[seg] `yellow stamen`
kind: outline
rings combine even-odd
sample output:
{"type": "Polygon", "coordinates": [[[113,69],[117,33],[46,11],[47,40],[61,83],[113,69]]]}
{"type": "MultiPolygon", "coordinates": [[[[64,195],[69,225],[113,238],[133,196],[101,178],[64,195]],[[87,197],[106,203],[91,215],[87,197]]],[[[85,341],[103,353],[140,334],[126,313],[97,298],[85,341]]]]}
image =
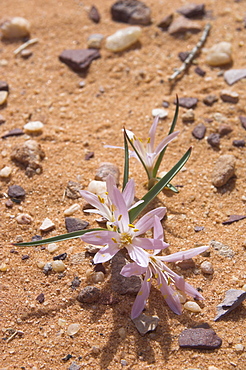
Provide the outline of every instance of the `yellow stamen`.
{"type": "Polygon", "coordinates": [[[108,195],[108,192],[106,190],[105,194],[108,195]]]}
{"type": "Polygon", "coordinates": [[[157,280],[158,277],[158,273],[157,273],[154,275],[157,280]]]}
{"type": "Polygon", "coordinates": [[[164,294],[163,296],[164,298],[165,299],[169,296],[164,294]]]}
{"type": "Polygon", "coordinates": [[[142,295],[144,293],[141,291],[139,291],[138,295],[142,295]]]}
{"type": "Polygon", "coordinates": [[[120,221],[122,217],[122,215],[121,213],[118,217],[118,221],[120,221]]]}
{"type": "Polygon", "coordinates": [[[134,228],[136,227],[132,224],[128,224],[129,227],[134,228]]]}
{"type": "Polygon", "coordinates": [[[117,229],[116,225],[113,225],[113,231],[116,232],[117,230],[117,229]]]}
{"type": "Polygon", "coordinates": [[[113,237],[111,238],[113,242],[117,244],[117,242],[116,238],[113,237]]]}
{"type": "Polygon", "coordinates": [[[167,284],[170,285],[172,281],[172,280],[170,276],[168,276],[168,279],[167,284]]]}
{"type": "Polygon", "coordinates": [[[148,277],[147,282],[150,282],[152,280],[149,278],[148,277]]]}
{"type": "Polygon", "coordinates": [[[140,230],[135,228],[135,229],[132,231],[137,232],[140,230]]]}
{"type": "Polygon", "coordinates": [[[148,137],[147,142],[148,143],[150,143],[150,137],[148,137]]]}
{"type": "Polygon", "coordinates": [[[161,288],[163,284],[161,282],[161,285],[160,283],[158,288],[160,289],[161,288]]]}
{"type": "Polygon", "coordinates": [[[100,203],[104,204],[105,202],[104,198],[98,195],[98,200],[99,198],[100,203]]]}

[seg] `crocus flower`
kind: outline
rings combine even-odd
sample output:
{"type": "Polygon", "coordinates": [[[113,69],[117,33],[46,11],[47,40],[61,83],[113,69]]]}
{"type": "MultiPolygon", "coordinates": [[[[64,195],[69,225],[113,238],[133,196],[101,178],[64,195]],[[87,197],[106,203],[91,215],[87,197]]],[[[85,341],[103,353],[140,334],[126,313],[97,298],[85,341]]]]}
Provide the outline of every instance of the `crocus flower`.
{"type": "MultiPolygon", "coordinates": [[[[149,263],[147,267],[139,266],[135,262],[127,264],[122,268],[121,273],[124,277],[129,277],[133,275],[140,275],[145,273],[145,277],[141,287],[132,308],[131,317],[133,319],[139,316],[145,307],[150,292],[152,276],[156,278],[158,286],[166,302],[175,314],[181,314],[182,308],[177,292],[175,288],[180,290],[196,299],[203,299],[202,295],[193,287],[189,284],[180,276],[167,267],[164,262],[176,262],[191,258],[204,251],[209,247],[207,246],[200,247],[164,256],[156,256],[161,251],[155,250],[153,254],[148,254],[149,263]]],[[[162,226],[158,218],[155,217],[154,234],[154,239],[162,240],[163,236],[163,231],[162,226]]]]}
{"type": "Polygon", "coordinates": [[[111,207],[112,208],[115,221],[111,230],[102,230],[89,232],[81,236],[81,238],[84,242],[93,244],[94,245],[101,245],[102,247],[97,253],[94,258],[94,263],[101,263],[109,260],[121,249],[126,248],[131,259],[138,265],[147,268],[149,261],[148,253],[144,249],[159,250],[165,248],[168,246],[162,239],[148,238],[139,237],[154,226],[155,216],[159,221],[163,218],[166,211],[166,207],[160,207],[151,211],[146,214],[134,225],[130,223],[126,202],[121,192],[116,188],[118,187],[114,186],[110,195],[111,207]]]}

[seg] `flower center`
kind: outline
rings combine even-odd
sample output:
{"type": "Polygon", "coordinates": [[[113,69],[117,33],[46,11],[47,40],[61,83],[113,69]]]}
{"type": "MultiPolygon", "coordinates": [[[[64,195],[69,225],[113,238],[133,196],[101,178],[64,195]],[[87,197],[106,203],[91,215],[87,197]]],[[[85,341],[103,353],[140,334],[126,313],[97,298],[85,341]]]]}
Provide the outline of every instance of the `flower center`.
{"type": "Polygon", "coordinates": [[[120,238],[120,248],[123,248],[128,245],[132,243],[132,235],[128,234],[130,233],[125,232],[123,233],[121,233],[120,238]]]}

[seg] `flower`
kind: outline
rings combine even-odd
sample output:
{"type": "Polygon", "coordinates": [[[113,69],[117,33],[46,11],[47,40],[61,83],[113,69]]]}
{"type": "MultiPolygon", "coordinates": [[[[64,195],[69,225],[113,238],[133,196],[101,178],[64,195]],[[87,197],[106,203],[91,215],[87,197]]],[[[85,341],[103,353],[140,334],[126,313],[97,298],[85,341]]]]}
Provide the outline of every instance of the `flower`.
{"type": "Polygon", "coordinates": [[[130,223],[126,202],[122,194],[115,185],[110,190],[110,196],[111,210],[115,221],[112,227],[108,227],[108,230],[102,230],[89,232],[81,236],[81,238],[84,242],[103,246],[97,253],[94,258],[94,263],[101,263],[109,260],[121,249],[126,248],[131,258],[138,265],[146,268],[149,262],[148,253],[143,249],[159,250],[167,247],[168,245],[162,239],[148,238],[144,238],[139,236],[153,227],[155,218],[159,220],[163,218],[166,211],[166,207],[160,207],[149,212],[140,219],[134,225],[130,223]]]}
{"type": "MultiPolygon", "coordinates": [[[[140,275],[145,273],[145,277],[141,287],[132,308],[131,316],[132,320],[140,315],[144,308],[150,292],[151,284],[151,280],[153,276],[156,278],[158,286],[166,302],[175,314],[181,314],[182,308],[176,288],[186,293],[196,299],[203,299],[202,295],[193,287],[189,284],[180,276],[174,272],[163,263],[166,262],[176,262],[191,258],[204,251],[209,247],[207,246],[200,247],[164,256],[156,256],[161,251],[155,250],[153,254],[148,254],[149,263],[147,267],[139,266],[135,262],[127,264],[122,268],[121,273],[124,277],[129,277],[133,275],[140,275]]],[[[158,218],[155,216],[154,227],[154,239],[163,240],[163,231],[162,226],[158,218]]]]}

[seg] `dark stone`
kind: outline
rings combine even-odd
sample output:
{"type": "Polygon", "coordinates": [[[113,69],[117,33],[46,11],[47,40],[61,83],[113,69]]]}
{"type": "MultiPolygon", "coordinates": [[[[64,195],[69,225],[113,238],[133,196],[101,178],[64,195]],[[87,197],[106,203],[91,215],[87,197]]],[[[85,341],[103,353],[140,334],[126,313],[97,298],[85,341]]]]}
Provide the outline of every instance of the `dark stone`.
{"type": "Polygon", "coordinates": [[[79,294],[77,298],[77,300],[81,303],[94,303],[98,301],[100,297],[100,289],[97,288],[92,286],[86,286],[79,294]]]}
{"type": "Polygon", "coordinates": [[[201,68],[198,66],[197,66],[194,71],[195,71],[195,74],[196,72],[199,76],[204,77],[206,75],[206,71],[205,71],[201,68]]]}
{"type": "Polygon", "coordinates": [[[0,125],[4,124],[6,121],[7,120],[3,117],[4,116],[0,114],[0,125]]]}
{"type": "Polygon", "coordinates": [[[85,154],[85,160],[91,160],[89,159],[94,158],[94,152],[89,152],[85,154]]]}
{"type": "MultiPolygon", "coordinates": [[[[198,102],[198,100],[199,99],[190,97],[186,97],[184,98],[179,98],[179,104],[180,106],[188,109],[193,108],[195,108],[198,102]]],[[[176,105],[176,100],[175,103],[176,105]]]]}
{"type": "Polygon", "coordinates": [[[188,18],[200,18],[204,16],[205,14],[205,4],[188,4],[178,9],[177,12],[188,18]]]}
{"type": "Polygon", "coordinates": [[[203,226],[195,226],[194,229],[195,232],[199,232],[205,229],[204,228],[203,226]]]}
{"type": "Polygon", "coordinates": [[[234,140],[233,141],[233,146],[238,147],[245,147],[245,140],[241,139],[241,140],[236,139],[234,140]]]}
{"type": "Polygon", "coordinates": [[[165,101],[164,102],[163,100],[162,105],[164,108],[168,108],[169,106],[169,102],[165,101]]]}
{"type": "Polygon", "coordinates": [[[218,148],[220,145],[220,135],[217,133],[213,133],[209,135],[207,139],[208,144],[215,148],[218,148]]]}
{"type": "Polygon", "coordinates": [[[15,198],[19,199],[20,198],[24,198],[26,194],[25,190],[20,186],[18,185],[11,185],[13,186],[9,186],[8,191],[8,196],[11,198],[15,198]]]}
{"type": "Polygon", "coordinates": [[[69,66],[73,70],[78,72],[82,72],[86,70],[94,59],[100,58],[100,53],[98,50],[94,49],[72,49],[68,50],[65,50],[61,53],[59,57],[60,61],[64,63],[69,66]]]}
{"type": "Polygon", "coordinates": [[[115,21],[131,24],[148,25],[151,23],[151,11],[149,7],[148,7],[142,2],[138,0],[119,0],[114,3],[111,8],[111,12],[112,18],[115,21]]]}
{"type": "Polygon", "coordinates": [[[8,208],[12,208],[14,204],[9,198],[5,203],[5,206],[8,208]]]}
{"type": "Polygon", "coordinates": [[[9,86],[7,82],[5,81],[0,81],[0,91],[5,91],[9,92],[9,86]]]}
{"type": "Polygon", "coordinates": [[[72,199],[76,199],[81,198],[80,191],[81,189],[82,191],[82,186],[78,183],[70,180],[67,185],[65,192],[65,194],[68,198],[72,199]]]}
{"type": "Polygon", "coordinates": [[[67,231],[70,232],[76,231],[83,230],[90,225],[89,224],[87,221],[82,220],[78,218],[69,217],[65,217],[65,223],[67,231]]]}
{"type": "Polygon", "coordinates": [[[81,282],[81,280],[76,276],[75,276],[71,284],[71,288],[74,289],[75,289],[80,286],[81,282]]]}
{"type": "Polygon", "coordinates": [[[178,55],[179,58],[183,63],[189,55],[191,53],[187,52],[180,52],[178,55]]]}
{"type": "Polygon", "coordinates": [[[214,321],[218,321],[221,318],[226,315],[241,304],[246,298],[246,291],[243,290],[231,289],[227,291],[226,292],[224,301],[217,306],[217,314],[214,320],[214,321]]]}
{"type": "Polygon", "coordinates": [[[239,118],[243,128],[246,129],[246,116],[239,116],[239,118]]]}
{"type": "Polygon", "coordinates": [[[203,100],[203,103],[208,106],[212,106],[214,103],[218,101],[218,97],[215,95],[213,94],[209,94],[211,95],[207,95],[203,100]]]}
{"type": "Polygon", "coordinates": [[[241,220],[246,218],[246,216],[244,215],[230,215],[228,220],[227,220],[221,223],[224,225],[233,223],[241,220]]]}
{"type": "Polygon", "coordinates": [[[66,356],[61,359],[63,360],[61,361],[66,362],[73,357],[71,354],[67,354],[66,356]]]}
{"type": "Polygon", "coordinates": [[[220,136],[221,137],[225,136],[232,132],[233,130],[231,126],[226,124],[221,124],[219,127],[218,132],[220,136]]]}
{"type": "Polygon", "coordinates": [[[41,304],[44,302],[45,298],[43,293],[40,293],[36,298],[37,301],[41,304]]]}
{"type": "Polygon", "coordinates": [[[65,260],[67,257],[67,253],[63,253],[59,255],[53,257],[53,260],[65,260]]]}
{"type": "Polygon", "coordinates": [[[180,334],[179,339],[179,346],[183,348],[188,348],[205,349],[210,350],[219,348],[221,346],[222,342],[221,338],[219,338],[213,329],[209,327],[210,328],[204,327],[195,327],[197,328],[186,329],[180,334]]]}
{"type": "Polygon", "coordinates": [[[103,264],[101,263],[97,263],[96,265],[95,263],[94,270],[96,272],[104,272],[102,273],[106,274],[106,270],[103,264]]]}
{"type": "Polygon", "coordinates": [[[206,128],[204,124],[202,123],[199,124],[193,129],[192,134],[196,139],[200,140],[204,138],[206,132],[206,128]]]}
{"type": "Polygon", "coordinates": [[[88,14],[89,18],[90,19],[95,23],[99,23],[101,18],[98,10],[95,6],[92,6],[88,14]]]}
{"type": "Polygon", "coordinates": [[[192,259],[192,258],[188,259],[187,259],[176,263],[176,265],[180,267],[182,270],[186,270],[191,269],[195,267],[195,263],[192,259]]]}
{"type": "Polygon", "coordinates": [[[8,138],[6,137],[19,136],[24,134],[24,131],[21,129],[17,128],[14,129],[9,131],[9,132],[2,136],[3,139],[8,138]]]}
{"type": "Polygon", "coordinates": [[[75,362],[74,362],[69,366],[68,370],[80,370],[81,368],[82,367],[75,362]]]}
{"type": "Polygon", "coordinates": [[[171,14],[169,15],[164,17],[157,25],[157,26],[163,30],[167,30],[168,26],[169,27],[173,20],[173,14],[171,14]]]}
{"type": "Polygon", "coordinates": [[[21,259],[24,260],[26,260],[30,258],[30,256],[28,255],[22,255],[21,259]]]}
{"type": "Polygon", "coordinates": [[[43,273],[48,276],[50,274],[52,270],[52,264],[50,263],[46,263],[43,269],[43,273]]]}
{"type": "Polygon", "coordinates": [[[223,102],[227,102],[233,104],[237,104],[239,100],[239,95],[237,93],[226,90],[222,90],[224,91],[221,91],[220,95],[221,99],[223,102]]]}
{"type": "Polygon", "coordinates": [[[37,241],[42,240],[42,236],[38,235],[36,235],[32,237],[31,241],[37,241]]]}

